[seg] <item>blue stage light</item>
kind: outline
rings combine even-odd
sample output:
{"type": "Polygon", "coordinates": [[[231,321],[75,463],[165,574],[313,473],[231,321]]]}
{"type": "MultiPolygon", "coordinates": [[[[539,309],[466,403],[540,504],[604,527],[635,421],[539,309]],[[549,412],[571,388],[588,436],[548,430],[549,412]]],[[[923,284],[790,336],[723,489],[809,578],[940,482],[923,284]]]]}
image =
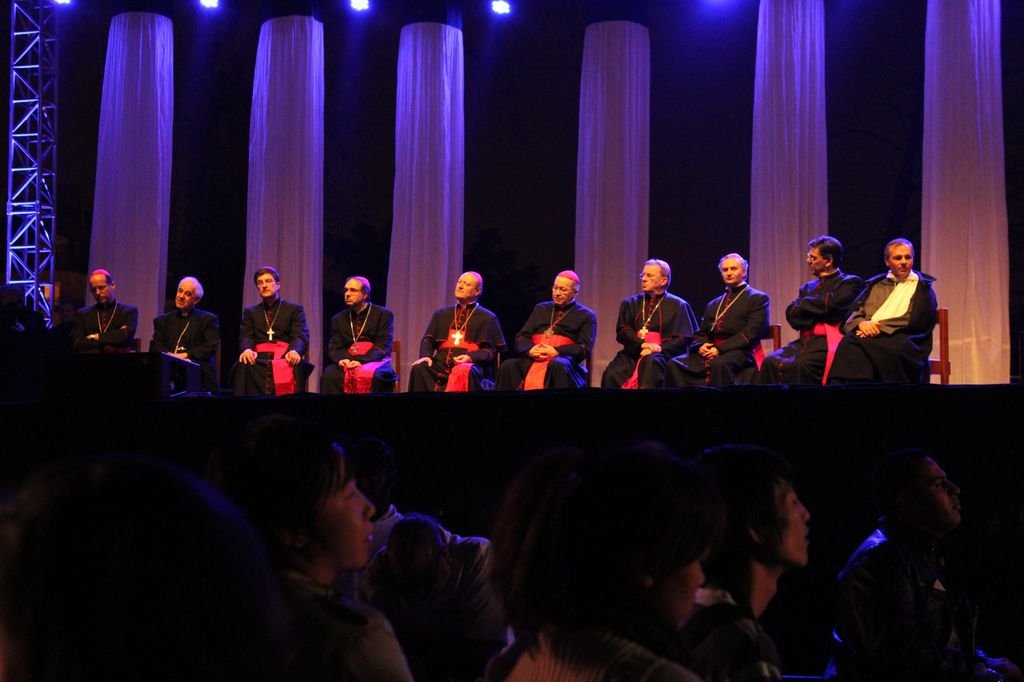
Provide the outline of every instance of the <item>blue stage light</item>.
{"type": "Polygon", "coordinates": [[[511,12],[511,7],[510,3],[505,0],[493,0],[491,3],[491,7],[492,11],[498,14],[506,15],[511,12]]]}
{"type": "Polygon", "coordinates": [[[350,5],[353,10],[360,11],[365,11],[369,10],[370,6],[369,0],[350,0],[350,5]]]}
{"type": "Polygon", "coordinates": [[[207,9],[217,9],[219,5],[219,0],[200,0],[200,5],[207,9]]]}
{"type": "Polygon", "coordinates": [[[54,4],[61,5],[69,5],[71,4],[71,0],[53,0],[54,4]]]}

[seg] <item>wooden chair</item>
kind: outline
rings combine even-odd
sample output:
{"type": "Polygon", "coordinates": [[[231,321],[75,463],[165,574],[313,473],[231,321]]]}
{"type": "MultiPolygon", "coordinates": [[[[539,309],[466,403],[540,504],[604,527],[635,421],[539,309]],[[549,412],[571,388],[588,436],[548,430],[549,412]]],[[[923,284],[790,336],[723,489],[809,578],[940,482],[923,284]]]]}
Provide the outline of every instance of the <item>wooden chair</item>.
{"type": "Polygon", "coordinates": [[[782,346],[782,337],[781,339],[782,328],[781,324],[778,323],[770,325],[770,332],[773,344],[773,352],[779,350],[782,346]]]}
{"type": "Polygon", "coordinates": [[[940,385],[948,385],[950,380],[951,363],[949,357],[949,337],[948,320],[949,308],[942,307],[937,309],[937,319],[936,326],[939,336],[939,342],[938,346],[939,358],[929,358],[929,367],[930,375],[940,375],[940,385]]]}
{"type": "Polygon", "coordinates": [[[392,369],[395,373],[397,378],[393,386],[393,392],[396,393],[400,392],[400,373],[403,368],[401,361],[402,356],[400,340],[395,339],[392,344],[391,361],[392,369]]]}

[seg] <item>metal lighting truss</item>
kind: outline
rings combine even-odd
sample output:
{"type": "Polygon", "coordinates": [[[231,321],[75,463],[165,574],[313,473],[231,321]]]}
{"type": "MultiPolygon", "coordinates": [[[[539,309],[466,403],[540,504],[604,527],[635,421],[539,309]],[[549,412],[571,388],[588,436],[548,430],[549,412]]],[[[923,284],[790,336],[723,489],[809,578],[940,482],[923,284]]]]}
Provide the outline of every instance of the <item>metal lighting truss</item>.
{"type": "Polygon", "coordinates": [[[7,283],[24,285],[27,304],[42,313],[49,324],[53,298],[55,226],[56,219],[57,69],[56,14],[51,0],[11,0],[11,52],[7,219],[7,283]]]}

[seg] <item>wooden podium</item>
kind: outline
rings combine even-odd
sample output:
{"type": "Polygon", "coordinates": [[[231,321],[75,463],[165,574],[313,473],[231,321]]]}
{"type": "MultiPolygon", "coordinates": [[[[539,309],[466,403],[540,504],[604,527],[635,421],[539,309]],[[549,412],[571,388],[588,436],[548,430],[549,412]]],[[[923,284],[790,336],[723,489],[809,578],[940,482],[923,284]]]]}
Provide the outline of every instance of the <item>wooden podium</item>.
{"type": "Polygon", "coordinates": [[[200,366],[195,362],[180,359],[164,353],[130,353],[82,354],[47,357],[44,362],[43,383],[43,399],[49,401],[81,401],[93,398],[111,399],[121,401],[158,399],[200,391],[200,366]]]}

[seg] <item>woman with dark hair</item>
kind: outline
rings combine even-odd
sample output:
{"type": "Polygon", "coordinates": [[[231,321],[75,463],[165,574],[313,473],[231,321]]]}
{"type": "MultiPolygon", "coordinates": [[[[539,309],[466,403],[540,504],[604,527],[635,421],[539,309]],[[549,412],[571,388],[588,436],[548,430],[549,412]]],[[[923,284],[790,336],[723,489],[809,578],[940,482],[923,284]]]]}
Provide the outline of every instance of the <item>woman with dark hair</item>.
{"type": "Polygon", "coordinates": [[[0,678],[6,682],[118,682],[186,680],[190,682],[237,680],[276,682],[283,679],[285,667],[285,614],[274,577],[255,531],[234,506],[200,480],[164,463],[138,458],[85,458],[59,464],[35,474],[0,515],[0,678]]]}
{"type": "Polygon", "coordinates": [[[291,613],[292,644],[289,655],[288,675],[294,680],[369,680],[385,682],[411,679],[408,666],[388,621],[376,610],[344,596],[332,586],[342,572],[362,570],[369,558],[373,528],[370,520],[375,508],[358,489],[341,447],[336,444],[328,431],[317,424],[280,415],[271,415],[252,422],[237,447],[222,449],[211,460],[208,476],[247,513],[264,538],[275,567],[279,570],[283,592],[291,613]]]}
{"type": "Polygon", "coordinates": [[[712,487],[699,472],[657,444],[648,443],[606,456],[591,456],[569,451],[551,454],[533,461],[510,487],[494,531],[492,575],[517,641],[488,665],[487,680],[598,680],[609,679],[692,682],[700,679],[684,667],[685,654],[676,632],[692,607],[694,590],[704,581],[699,562],[719,537],[723,520],[721,504],[712,487]]]}
{"type": "Polygon", "coordinates": [[[699,459],[699,465],[716,485],[726,504],[727,520],[724,542],[704,561],[706,584],[697,593],[697,610],[683,629],[683,636],[691,653],[694,669],[709,682],[744,680],[752,682],[775,682],[782,679],[780,660],[773,641],[757,622],[776,593],[779,578],[789,569],[805,566],[808,560],[808,525],[810,515],[797,496],[794,485],[794,474],[788,462],[773,451],[754,445],[727,445],[705,451],[699,459]]]}

